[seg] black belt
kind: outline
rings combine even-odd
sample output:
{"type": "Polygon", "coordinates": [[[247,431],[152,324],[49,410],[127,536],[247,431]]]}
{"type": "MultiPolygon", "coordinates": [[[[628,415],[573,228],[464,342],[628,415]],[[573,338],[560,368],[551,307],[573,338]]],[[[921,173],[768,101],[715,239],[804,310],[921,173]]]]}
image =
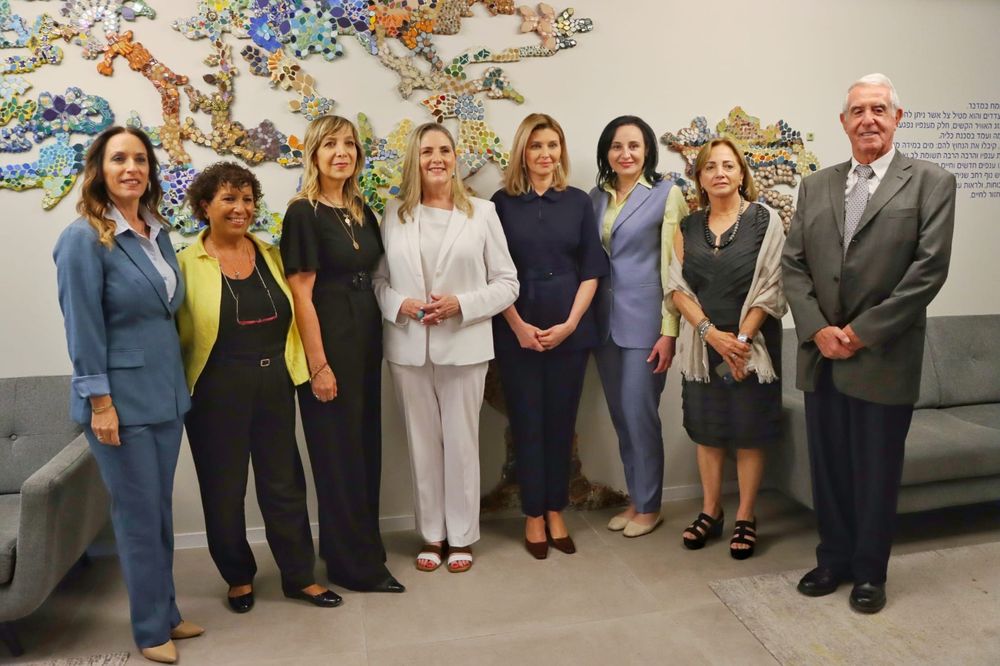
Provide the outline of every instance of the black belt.
{"type": "Polygon", "coordinates": [[[550,280],[558,276],[570,274],[576,274],[576,270],[553,270],[525,269],[518,272],[518,279],[522,281],[541,281],[550,280]]]}
{"type": "Polygon", "coordinates": [[[333,285],[359,291],[369,291],[373,289],[371,275],[368,271],[359,271],[354,273],[340,273],[326,276],[325,275],[319,284],[333,285]]]}
{"type": "Polygon", "coordinates": [[[240,364],[255,365],[261,367],[268,367],[274,362],[283,361],[284,357],[284,347],[273,350],[257,352],[239,352],[233,353],[213,352],[210,356],[209,363],[233,364],[240,364]]]}

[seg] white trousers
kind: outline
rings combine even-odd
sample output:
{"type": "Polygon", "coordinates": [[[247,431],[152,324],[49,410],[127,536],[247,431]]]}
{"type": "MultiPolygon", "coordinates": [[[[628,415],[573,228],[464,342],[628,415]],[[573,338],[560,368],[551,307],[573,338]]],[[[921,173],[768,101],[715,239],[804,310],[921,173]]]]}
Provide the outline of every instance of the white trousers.
{"type": "Polygon", "coordinates": [[[428,361],[425,365],[417,367],[389,363],[398,401],[401,405],[408,439],[415,498],[415,511],[417,528],[425,542],[447,541],[454,546],[469,546],[480,539],[479,523],[480,489],[479,434],[480,409],[483,401],[487,363],[461,366],[436,365],[428,361]]]}

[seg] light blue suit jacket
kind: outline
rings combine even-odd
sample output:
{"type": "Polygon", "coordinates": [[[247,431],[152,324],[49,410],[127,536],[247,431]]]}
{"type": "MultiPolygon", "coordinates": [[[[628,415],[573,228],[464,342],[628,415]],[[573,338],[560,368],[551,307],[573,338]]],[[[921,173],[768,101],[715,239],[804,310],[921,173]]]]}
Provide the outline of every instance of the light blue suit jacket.
{"type": "MultiPolygon", "coordinates": [[[[609,275],[601,279],[594,301],[594,310],[597,321],[599,338],[602,344],[610,339],[622,348],[650,349],[661,335],[663,290],[660,271],[661,251],[661,229],[668,195],[675,185],[672,180],[663,179],[650,189],[639,185],[633,190],[612,226],[609,257],[611,268],[609,275]]],[[[608,192],[595,187],[590,193],[594,205],[599,234],[609,201],[608,192]]]]}
{"type": "Polygon", "coordinates": [[[184,300],[185,290],[168,232],[159,233],[156,240],[165,259],[177,275],[177,286],[172,300],[168,300],[164,282],[131,231],[118,235],[110,249],[100,245],[96,231],[81,217],[67,227],[58,239],[53,254],[57,269],[58,296],[64,319],[69,353],[73,367],[70,415],[78,423],[89,424],[91,417],[89,396],[111,394],[121,426],[129,426],[159,423],[181,418],[190,406],[174,315],[184,300]]]}

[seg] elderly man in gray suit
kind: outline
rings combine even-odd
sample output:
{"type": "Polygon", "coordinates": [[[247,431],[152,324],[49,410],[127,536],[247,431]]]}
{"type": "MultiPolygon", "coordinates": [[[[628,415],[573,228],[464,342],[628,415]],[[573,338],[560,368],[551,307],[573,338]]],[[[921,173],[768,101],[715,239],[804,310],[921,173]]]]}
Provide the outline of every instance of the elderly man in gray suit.
{"type": "Polygon", "coordinates": [[[849,603],[857,612],[876,613],[886,605],[885,584],[906,437],[919,390],[927,306],[946,281],[954,222],[956,177],[934,164],[904,156],[893,145],[893,135],[903,112],[891,81],[882,74],[870,74],[850,85],[840,119],[852,146],[852,159],[821,171],[803,181],[782,258],[784,286],[799,337],[797,387],[804,391],[811,471],[820,542],[817,548],[817,567],[802,577],[797,590],[810,597],[833,593],[841,582],[854,581],[849,603]]]}

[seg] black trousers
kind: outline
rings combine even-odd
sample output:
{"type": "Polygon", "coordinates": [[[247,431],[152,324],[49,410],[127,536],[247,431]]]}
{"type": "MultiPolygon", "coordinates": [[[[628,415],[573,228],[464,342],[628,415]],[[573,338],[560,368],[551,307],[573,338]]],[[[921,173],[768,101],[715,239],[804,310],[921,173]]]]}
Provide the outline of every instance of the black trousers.
{"type": "Polygon", "coordinates": [[[885,581],[895,523],[898,492],[901,480],[905,441],[913,414],[913,405],[883,405],[851,397],[840,392],[832,383],[829,361],[825,361],[815,392],[805,392],[805,407],[814,503],[818,522],[820,542],[817,548],[817,563],[861,583],[881,583],[885,581]]]}
{"type": "Polygon", "coordinates": [[[313,583],[315,558],[307,510],[305,478],[295,436],[295,414],[294,391],[283,358],[277,355],[266,368],[258,361],[210,361],[199,377],[186,420],[187,433],[199,482],[210,554],[223,577],[230,586],[251,584],[258,568],[246,539],[245,504],[249,461],[253,464],[257,499],[264,520],[266,537],[285,584],[298,590],[313,583]]]}
{"type": "Polygon", "coordinates": [[[326,345],[327,358],[336,375],[338,394],[334,400],[322,404],[315,399],[309,382],[298,388],[299,405],[318,499],[319,537],[319,553],[326,563],[329,582],[349,589],[364,591],[385,580],[390,574],[385,565],[386,556],[379,529],[379,509],[381,466],[381,340],[375,340],[378,349],[326,345]]]}
{"type": "Polygon", "coordinates": [[[569,499],[569,482],[573,435],[584,379],[588,350],[539,352],[521,349],[497,349],[497,364],[503,388],[515,450],[515,460],[523,514],[533,517],[541,516],[547,511],[561,511],[567,506],[569,499]]]}

